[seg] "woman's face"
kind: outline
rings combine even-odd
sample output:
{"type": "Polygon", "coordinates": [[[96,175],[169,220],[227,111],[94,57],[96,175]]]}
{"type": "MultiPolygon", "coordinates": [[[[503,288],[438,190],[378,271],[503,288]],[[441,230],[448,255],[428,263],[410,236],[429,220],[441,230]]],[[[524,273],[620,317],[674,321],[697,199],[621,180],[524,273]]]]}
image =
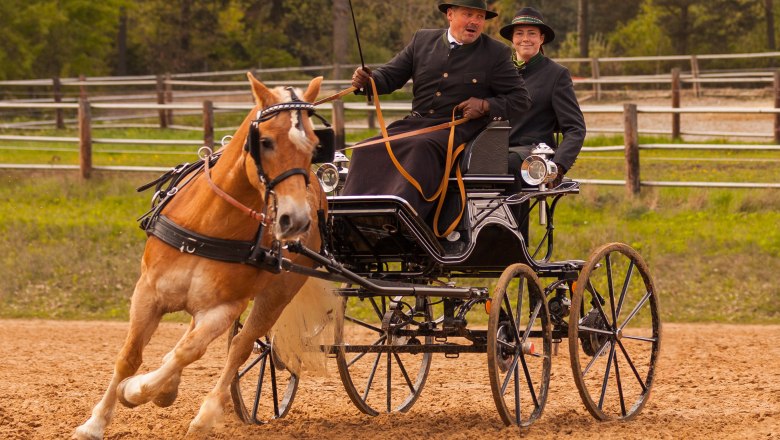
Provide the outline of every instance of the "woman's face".
{"type": "Polygon", "coordinates": [[[530,25],[518,25],[514,27],[512,42],[518,58],[527,61],[539,52],[541,47],[544,42],[544,35],[539,27],[530,25]]]}

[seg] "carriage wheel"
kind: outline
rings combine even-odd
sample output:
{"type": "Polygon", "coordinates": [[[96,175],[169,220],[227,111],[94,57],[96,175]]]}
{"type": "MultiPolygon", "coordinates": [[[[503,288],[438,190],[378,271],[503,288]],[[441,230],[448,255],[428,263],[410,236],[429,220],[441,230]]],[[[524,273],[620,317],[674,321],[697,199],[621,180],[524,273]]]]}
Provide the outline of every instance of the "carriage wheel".
{"type": "Polygon", "coordinates": [[[407,320],[412,318],[419,322],[431,320],[431,305],[428,299],[424,297],[422,310],[415,310],[415,298],[391,298],[382,296],[365,298],[345,297],[344,318],[337,324],[335,332],[337,365],[342,382],[348,395],[357,408],[364,413],[375,416],[383,412],[404,412],[410,409],[420,395],[428,375],[433,353],[384,353],[374,352],[368,347],[379,346],[385,347],[427,344],[432,343],[432,337],[419,338],[394,334],[399,330],[416,330],[416,326],[407,320]],[[367,347],[365,350],[352,348],[357,345],[367,347]]]}
{"type": "Polygon", "coordinates": [[[568,338],[573,375],[582,400],[589,412],[598,420],[630,419],[639,413],[647,401],[653,382],[660,344],[660,320],[657,294],[645,262],[635,250],[621,242],[603,245],[593,252],[583,268],[573,290],[568,338]]]}
{"type": "MultiPolygon", "coordinates": [[[[238,373],[231,383],[231,394],[235,411],[241,420],[248,424],[263,424],[273,419],[285,417],[292,404],[297,390],[299,377],[283,367],[273,354],[272,345],[268,337],[255,339],[252,355],[239,369],[238,373]]],[[[236,320],[228,336],[228,348],[234,336],[243,328],[241,322],[236,320]]]]}
{"type": "Polygon", "coordinates": [[[493,397],[500,416],[506,425],[528,426],[541,416],[548,394],[551,369],[551,354],[552,340],[549,313],[538,278],[531,268],[524,264],[515,264],[506,268],[499,279],[493,297],[490,302],[487,346],[488,366],[493,397]]]}

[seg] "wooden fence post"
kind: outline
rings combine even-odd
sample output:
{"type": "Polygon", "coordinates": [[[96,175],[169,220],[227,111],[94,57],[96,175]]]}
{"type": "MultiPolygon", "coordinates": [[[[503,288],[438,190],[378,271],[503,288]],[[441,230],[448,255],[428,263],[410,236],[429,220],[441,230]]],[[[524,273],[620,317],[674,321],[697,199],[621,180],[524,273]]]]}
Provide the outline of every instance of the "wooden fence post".
{"type": "Polygon", "coordinates": [[[87,95],[87,91],[85,82],[86,80],[85,76],[82,74],[83,75],[79,75],[79,84],[80,82],[79,89],[79,94],[80,98],[82,98],[86,99],[87,95]]]}
{"type": "MultiPolygon", "coordinates": [[[[780,70],[776,70],[774,73],[774,83],[773,81],[774,89],[774,108],[780,108],[780,70]]],[[[774,142],[780,144],[780,113],[775,113],[774,118],[774,142]]]]}
{"type": "Polygon", "coordinates": [[[204,145],[209,147],[213,149],[214,143],[214,115],[213,102],[209,100],[205,100],[203,103],[203,119],[204,141],[204,145]]]}
{"type": "MultiPolygon", "coordinates": [[[[157,104],[163,105],[165,104],[164,83],[164,79],[162,75],[157,75],[156,79],[157,83],[156,86],[157,100],[157,104]]],[[[168,128],[167,115],[165,109],[159,109],[159,120],[160,128],[168,128]]]]}
{"type": "Polygon", "coordinates": [[[699,79],[699,69],[698,60],[696,55],[691,55],[691,68],[692,76],[694,80],[693,85],[694,95],[696,98],[700,98],[701,86],[697,80],[699,79]]]}
{"type": "MultiPolygon", "coordinates": [[[[57,76],[52,79],[53,89],[53,99],[55,103],[62,103],[62,95],[61,82],[60,78],[57,76]]],[[[63,115],[63,111],[60,107],[55,110],[56,129],[64,129],[65,127],[63,115]]]]}
{"type": "Polygon", "coordinates": [[[82,179],[90,179],[92,168],[92,149],[91,126],[91,114],[89,102],[86,97],[79,98],[78,119],[79,138],[80,154],[80,170],[82,179]]]}
{"type": "MultiPolygon", "coordinates": [[[[680,68],[673,68],[671,72],[672,100],[671,104],[672,108],[680,108],[680,68]]],[[[672,139],[678,139],[681,137],[680,128],[680,113],[672,113],[672,139]]]]}
{"type": "MultiPolygon", "coordinates": [[[[166,73],[164,81],[165,89],[165,103],[173,103],[173,87],[171,83],[171,77],[170,73],[166,73]]],[[[173,125],[173,110],[169,108],[166,112],[166,120],[169,125],[173,125]]]]}
{"type": "Polygon", "coordinates": [[[334,130],[336,149],[341,151],[345,146],[345,123],[344,104],[342,100],[332,101],[332,123],[334,130]]]}
{"type": "Polygon", "coordinates": [[[624,105],[624,137],[626,168],[626,188],[628,195],[632,197],[640,193],[640,172],[639,163],[638,128],[637,105],[628,103],[624,105]]]}
{"type": "MultiPolygon", "coordinates": [[[[592,58],[591,61],[592,78],[597,81],[600,77],[600,73],[599,64],[598,58],[592,58]]],[[[597,101],[601,99],[601,84],[594,81],[593,87],[593,91],[595,95],[595,98],[597,101]]]]}

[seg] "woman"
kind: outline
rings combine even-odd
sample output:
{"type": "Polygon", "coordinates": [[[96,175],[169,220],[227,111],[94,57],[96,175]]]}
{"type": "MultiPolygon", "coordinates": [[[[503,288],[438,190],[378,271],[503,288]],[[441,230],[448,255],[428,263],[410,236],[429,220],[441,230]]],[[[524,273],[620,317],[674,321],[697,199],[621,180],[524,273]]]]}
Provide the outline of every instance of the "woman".
{"type": "Polygon", "coordinates": [[[566,68],[544,56],[543,45],[548,44],[554,40],[555,34],[552,28],[545,24],[541,13],[534,8],[524,7],[516,13],[512,21],[500,29],[500,35],[511,42],[514,49],[513,59],[529,93],[533,103],[530,110],[522,111],[514,111],[510,113],[511,128],[510,137],[510,169],[518,175],[522,161],[530,152],[534,144],[544,143],[556,150],[552,159],[558,166],[559,174],[552,186],[557,186],[566,172],[572,167],[581,148],[586,132],[584,119],[576,98],[570,73],[566,68]],[[558,131],[564,136],[559,145],[555,135],[558,131]]]}

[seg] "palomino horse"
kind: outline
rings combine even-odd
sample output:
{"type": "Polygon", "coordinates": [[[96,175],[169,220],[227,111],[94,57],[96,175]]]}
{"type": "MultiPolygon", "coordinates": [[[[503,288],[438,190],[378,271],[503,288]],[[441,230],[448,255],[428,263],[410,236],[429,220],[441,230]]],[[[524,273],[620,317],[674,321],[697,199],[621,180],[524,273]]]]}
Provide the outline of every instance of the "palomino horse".
{"type": "MultiPolygon", "coordinates": [[[[249,357],[255,339],[267,332],[306,280],[305,276],[289,272],[274,274],[251,265],[220,261],[190,254],[153,236],[148,239],[142,261],[141,274],[132,297],[129,332],[116,360],[113,376],[103,397],[93,410],[90,418],[75,430],[73,439],[101,439],[112,416],[116,400],[131,408],[151,401],[160,406],[170,406],[175,400],[183,368],[200,358],[214,339],[224,333],[246,308],[250,299],[254,298],[254,305],[240,333],[234,338],[221,378],[204,401],[198,414],[190,424],[189,435],[199,436],[207,432],[223,413],[230,396],[229,385],[238,368],[249,357]],[[193,317],[189,327],[173,349],[165,355],[159,369],[133,377],[142,363],[142,353],[164,314],[185,309],[193,317]]],[[[208,175],[202,173],[181,189],[162,211],[163,215],[180,226],[203,236],[226,240],[255,241],[258,231],[263,231],[262,246],[270,248],[272,243],[300,239],[307,247],[316,248],[320,245],[316,211],[327,207],[317,179],[310,172],[312,153],[318,141],[306,111],[302,111],[293,89],[269,89],[248,73],[256,106],[243,122],[208,175]],[[258,220],[227,201],[231,197],[253,214],[268,211],[271,227],[262,229],[258,220]],[[249,135],[261,135],[259,151],[251,154],[243,148],[249,135]],[[272,109],[270,117],[261,118],[262,110],[272,109]],[[260,122],[253,125],[256,114],[260,122]]],[[[306,103],[312,102],[319,93],[322,77],[311,81],[302,97],[306,103]]],[[[298,256],[288,255],[294,262],[298,256]]]]}

